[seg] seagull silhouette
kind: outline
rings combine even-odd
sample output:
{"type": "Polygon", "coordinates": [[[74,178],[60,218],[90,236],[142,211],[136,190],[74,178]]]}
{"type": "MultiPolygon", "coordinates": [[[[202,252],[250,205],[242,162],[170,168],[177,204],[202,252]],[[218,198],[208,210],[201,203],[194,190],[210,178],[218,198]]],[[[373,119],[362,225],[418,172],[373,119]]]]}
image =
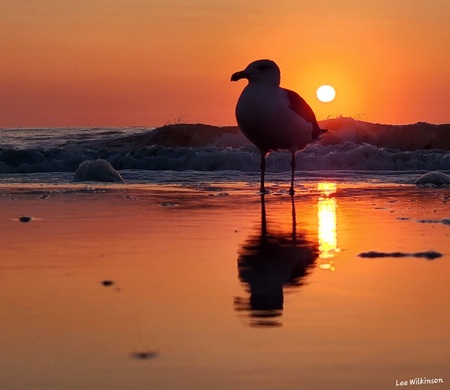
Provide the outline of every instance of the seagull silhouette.
{"type": "Polygon", "coordinates": [[[264,179],[265,169],[265,157],[270,151],[287,150],[291,151],[291,184],[289,193],[294,195],[294,177],[296,165],[295,155],[297,151],[303,149],[310,143],[320,138],[322,131],[319,127],[314,113],[310,106],[296,92],[280,87],[280,69],[274,61],[266,59],[262,59],[250,63],[244,70],[234,73],[231,77],[231,81],[237,81],[241,79],[248,79],[248,84],[242,92],[238,100],[235,113],[238,125],[245,136],[259,148],[261,156],[261,183],[260,192],[265,193],[264,179]]]}

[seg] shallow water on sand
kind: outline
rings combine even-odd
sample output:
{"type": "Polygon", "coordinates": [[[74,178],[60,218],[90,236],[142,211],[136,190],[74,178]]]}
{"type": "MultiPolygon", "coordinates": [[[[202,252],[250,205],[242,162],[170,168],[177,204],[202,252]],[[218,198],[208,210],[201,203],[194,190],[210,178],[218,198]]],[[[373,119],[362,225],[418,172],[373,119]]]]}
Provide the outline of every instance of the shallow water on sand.
{"type": "Polygon", "coordinates": [[[199,187],[102,185],[98,186],[5,186],[0,189],[0,229],[2,240],[0,251],[0,387],[20,389],[239,389],[391,389],[397,382],[422,377],[443,379],[442,389],[450,384],[449,355],[450,239],[449,189],[418,188],[408,185],[360,185],[341,182],[309,182],[293,199],[285,193],[272,193],[260,199],[253,186],[232,183],[199,187]],[[413,255],[431,250],[444,255],[433,260],[413,255]],[[357,255],[372,250],[380,257],[362,258],[357,255]],[[19,216],[32,216],[30,222],[19,222],[19,216]],[[404,257],[380,256],[399,251],[404,257]]]}

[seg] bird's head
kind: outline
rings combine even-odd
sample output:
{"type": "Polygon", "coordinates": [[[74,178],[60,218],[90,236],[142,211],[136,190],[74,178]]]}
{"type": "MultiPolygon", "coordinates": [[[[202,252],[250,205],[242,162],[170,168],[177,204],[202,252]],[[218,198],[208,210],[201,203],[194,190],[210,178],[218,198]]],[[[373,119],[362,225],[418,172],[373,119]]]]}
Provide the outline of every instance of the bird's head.
{"type": "Polygon", "coordinates": [[[248,79],[249,83],[255,82],[262,83],[279,86],[280,82],[280,69],[274,61],[266,59],[262,59],[253,62],[248,65],[244,70],[234,73],[231,77],[231,81],[237,81],[244,78],[248,79]]]}

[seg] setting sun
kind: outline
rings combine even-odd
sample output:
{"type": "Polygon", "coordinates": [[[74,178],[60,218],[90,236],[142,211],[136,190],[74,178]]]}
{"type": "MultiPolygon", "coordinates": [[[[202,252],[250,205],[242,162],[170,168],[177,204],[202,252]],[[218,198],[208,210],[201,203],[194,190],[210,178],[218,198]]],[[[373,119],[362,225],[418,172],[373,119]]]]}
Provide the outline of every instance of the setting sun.
{"type": "Polygon", "coordinates": [[[336,95],[335,89],[332,86],[328,85],[322,85],[317,89],[316,94],[317,98],[322,102],[326,102],[324,103],[330,102],[334,100],[336,95]]]}

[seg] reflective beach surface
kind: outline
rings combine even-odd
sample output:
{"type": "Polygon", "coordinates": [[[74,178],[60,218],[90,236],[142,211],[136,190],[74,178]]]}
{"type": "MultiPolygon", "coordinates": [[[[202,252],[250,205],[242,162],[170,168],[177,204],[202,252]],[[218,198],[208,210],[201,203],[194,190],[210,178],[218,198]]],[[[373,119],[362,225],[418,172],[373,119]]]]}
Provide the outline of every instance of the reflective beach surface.
{"type": "Polygon", "coordinates": [[[0,188],[0,346],[0,387],[7,389],[242,389],[375,390],[396,388],[399,382],[418,378],[443,379],[437,388],[450,387],[450,332],[450,282],[450,189],[420,188],[410,185],[353,184],[323,180],[306,182],[292,198],[280,189],[261,197],[253,187],[240,183],[212,186],[138,186],[114,185],[90,186],[13,186],[0,188]]]}

